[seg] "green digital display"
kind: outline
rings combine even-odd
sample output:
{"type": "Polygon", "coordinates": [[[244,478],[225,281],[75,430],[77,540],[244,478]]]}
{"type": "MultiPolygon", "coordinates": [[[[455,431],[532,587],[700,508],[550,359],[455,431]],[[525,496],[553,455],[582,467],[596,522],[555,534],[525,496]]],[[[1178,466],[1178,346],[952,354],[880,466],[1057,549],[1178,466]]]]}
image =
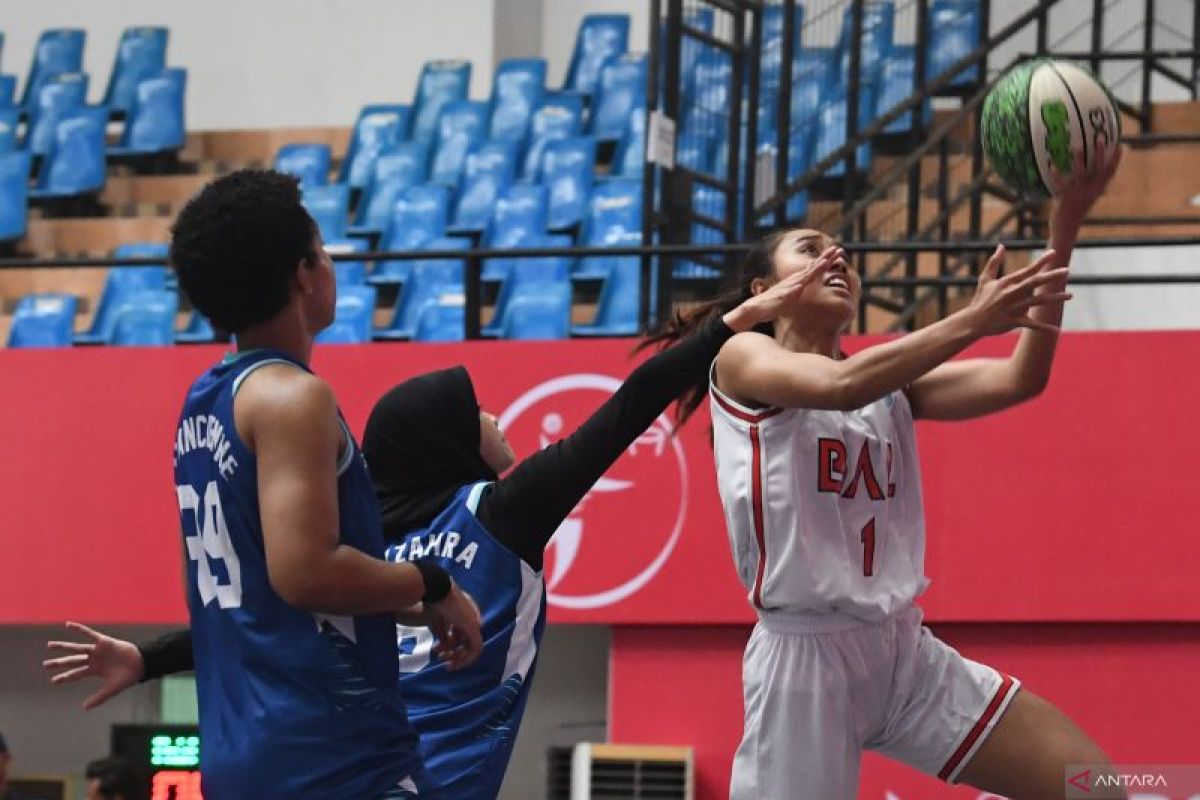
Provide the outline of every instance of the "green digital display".
{"type": "Polygon", "coordinates": [[[178,768],[197,768],[199,764],[199,751],[200,741],[197,735],[171,735],[159,733],[150,735],[149,742],[150,749],[149,756],[149,762],[152,766],[178,768]]]}

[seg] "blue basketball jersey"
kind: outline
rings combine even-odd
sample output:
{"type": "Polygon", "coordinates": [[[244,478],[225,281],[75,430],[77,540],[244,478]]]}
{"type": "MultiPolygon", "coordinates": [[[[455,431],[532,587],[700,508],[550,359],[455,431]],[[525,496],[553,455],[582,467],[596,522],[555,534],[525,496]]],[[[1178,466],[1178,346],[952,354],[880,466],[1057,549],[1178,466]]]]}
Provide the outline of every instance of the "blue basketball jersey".
{"type": "Polygon", "coordinates": [[[474,515],[486,482],[462,487],[429,527],[409,533],[402,542],[387,547],[387,557],[394,561],[433,558],[479,606],[482,620],[483,653],[473,665],[451,673],[442,661],[431,658],[432,635],[428,628],[398,627],[401,685],[412,723],[419,733],[425,765],[446,796],[457,800],[494,799],[498,794],[526,704],[539,644],[545,627],[546,609],[543,575],[495,540],[474,515]]]}
{"type": "MultiPolygon", "coordinates": [[[[264,365],[284,363],[304,370],[304,366],[274,351],[251,351],[225,360],[202,375],[188,391],[175,440],[175,479],[188,565],[187,582],[200,717],[202,790],[207,800],[258,798],[374,798],[406,796],[424,786],[416,737],[408,721],[398,684],[394,618],[386,614],[346,617],[315,615],[288,604],[273,591],[268,576],[258,500],[256,460],[235,431],[233,399],[244,377],[264,365]]],[[[380,516],[363,457],[339,413],[345,442],[336,468],[341,543],[378,557],[384,550],[380,516]]]]}

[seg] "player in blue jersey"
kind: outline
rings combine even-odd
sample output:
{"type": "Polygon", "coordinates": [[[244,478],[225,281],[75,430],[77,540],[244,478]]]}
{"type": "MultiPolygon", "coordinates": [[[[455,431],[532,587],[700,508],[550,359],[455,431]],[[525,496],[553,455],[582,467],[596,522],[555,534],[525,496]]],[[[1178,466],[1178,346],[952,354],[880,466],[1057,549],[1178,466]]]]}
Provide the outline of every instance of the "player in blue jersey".
{"type": "MultiPolygon", "coordinates": [[[[795,274],[706,325],[698,334],[651,358],[632,373],[620,389],[573,434],[527,458],[502,479],[497,476],[513,465],[514,456],[492,416],[481,411],[468,374],[460,367],[415,377],[390,390],[374,407],[364,435],[364,447],[381,507],[389,557],[398,562],[433,559],[479,602],[483,620],[483,654],[474,664],[454,672],[439,658],[426,629],[401,625],[397,631],[402,689],[411,722],[420,735],[426,765],[450,799],[471,800],[497,797],[523,714],[545,623],[544,550],[558,526],[617,458],[682,393],[703,378],[720,347],[732,335],[773,319],[833,264],[833,255],[795,274]]],[[[139,648],[87,630],[92,640],[90,671],[103,679],[106,697],[137,681],[188,667],[186,631],[139,648]]]]}
{"type": "MultiPolygon", "coordinates": [[[[208,800],[259,798],[320,799],[426,797],[431,789],[396,680],[395,613],[418,614],[448,639],[450,664],[463,667],[478,655],[478,612],[433,559],[401,566],[386,560],[378,507],[362,455],[338,410],[330,387],[307,369],[315,334],[333,321],[335,295],[334,274],[315,225],[302,205],[296,179],[273,172],[241,171],[209,183],[181,212],[172,231],[171,260],[185,294],[217,327],[235,334],[239,349],[200,376],[187,393],[174,441],[175,481],[187,561],[187,592],[200,712],[202,788],[208,800]]],[[[79,670],[89,654],[81,652],[57,660],[59,665],[79,670]]]]}

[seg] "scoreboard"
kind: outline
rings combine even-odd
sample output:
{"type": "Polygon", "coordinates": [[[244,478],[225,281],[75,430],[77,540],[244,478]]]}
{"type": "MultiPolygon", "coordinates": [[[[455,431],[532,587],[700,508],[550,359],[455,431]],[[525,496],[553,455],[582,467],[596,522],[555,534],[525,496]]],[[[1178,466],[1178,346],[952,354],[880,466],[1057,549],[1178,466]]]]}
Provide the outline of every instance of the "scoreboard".
{"type": "Polygon", "coordinates": [[[201,800],[199,763],[200,743],[198,727],[191,725],[153,725],[113,725],[111,737],[111,754],[123,758],[147,774],[151,800],[201,800]]]}

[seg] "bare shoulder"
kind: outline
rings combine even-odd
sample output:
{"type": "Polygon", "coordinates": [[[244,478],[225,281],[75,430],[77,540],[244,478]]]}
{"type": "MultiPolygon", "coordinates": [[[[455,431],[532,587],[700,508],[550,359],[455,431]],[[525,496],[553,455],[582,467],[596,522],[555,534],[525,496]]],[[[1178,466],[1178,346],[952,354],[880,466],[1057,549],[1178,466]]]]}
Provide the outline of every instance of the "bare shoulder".
{"type": "Polygon", "coordinates": [[[253,448],[256,441],[262,434],[303,435],[307,432],[322,431],[328,426],[336,424],[336,401],[331,387],[322,379],[305,371],[283,364],[270,364],[256,370],[247,377],[237,394],[234,405],[234,415],[239,435],[253,448]]]}
{"type": "Polygon", "coordinates": [[[717,373],[719,378],[732,374],[756,357],[779,350],[779,345],[773,338],[758,332],[749,331],[736,334],[726,341],[719,351],[717,359],[717,373]]]}

